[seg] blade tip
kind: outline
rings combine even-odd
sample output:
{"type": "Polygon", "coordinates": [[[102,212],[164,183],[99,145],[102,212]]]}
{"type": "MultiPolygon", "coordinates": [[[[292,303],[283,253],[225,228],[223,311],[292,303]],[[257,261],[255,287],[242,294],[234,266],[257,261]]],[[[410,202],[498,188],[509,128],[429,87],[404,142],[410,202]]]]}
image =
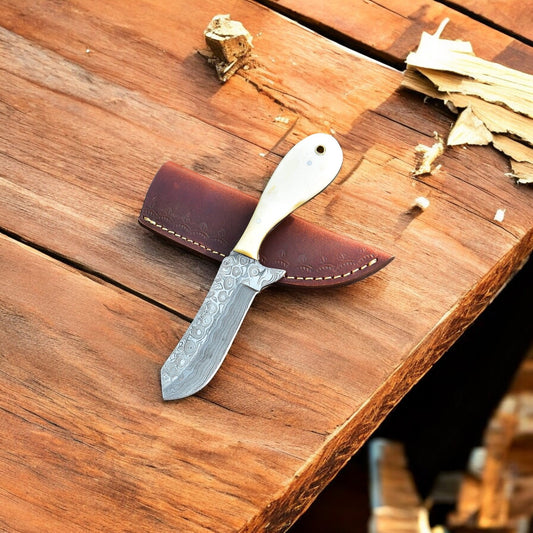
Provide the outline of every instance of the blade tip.
{"type": "Polygon", "coordinates": [[[181,398],[182,396],[177,392],[175,387],[171,387],[172,383],[165,383],[166,380],[161,379],[161,389],[162,399],[165,401],[176,400],[181,398]]]}
{"type": "Polygon", "coordinates": [[[167,401],[178,400],[186,397],[190,395],[185,395],[177,393],[175,392],[177,391],[170,390],[166,388],[162,388],[162,400],[167,401]]]}
{"type": "Polygon", "coordinates": [[[194,394],[198,390],[183,390],[179,390],[179,387],[173,387],[171,383],[163,384],[162,380],[161,385],[162,400],[167,401],[178,400],[186,398],[194,394]]]}

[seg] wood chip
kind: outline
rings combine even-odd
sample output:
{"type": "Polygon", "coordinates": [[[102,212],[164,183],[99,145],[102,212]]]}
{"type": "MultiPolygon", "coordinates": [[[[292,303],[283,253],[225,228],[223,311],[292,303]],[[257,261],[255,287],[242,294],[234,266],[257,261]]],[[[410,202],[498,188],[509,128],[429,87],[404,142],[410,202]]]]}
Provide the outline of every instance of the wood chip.
{"type": "Polygon", "coordinates": [[[491,133],[482,120],[477,117],[469,106],[460,114],[447,139],[447,145],[460,145],[464,144],[483,145],[487,145],[492,141],[493,137],[491,133]]]}
{"type": "Polygon", "coordinates": [[[503,93],[500,87],[481,82],[477,80],[458,74],[426,68],[417,68],[417,70],[429,79],[436,87],[440,92],[455,93],[466,95],[476,96],[486,101],[505,106],[511,110],[533,118],[533,105],[531,94],[516,87],[507,87],[503,93]]]}
{"type": "Polygon", "coordinates": [[[205,41],[210,50],[203,50],[198,52],[206,58],[210,64],[214,66],[218,77],[220,81],[225,82],[241,68],[249,64],[250,60],[250,54],[253,47],[252,42],[252,37],[249,32],[245,29],[241,22],[231,20],[230,15],[216,15],[211,21],[204,32],[205,41]]]}
{"type": "MultiPolygon", "coordinates": [[[[512,102],[518,96],[528,115],[533,117],[533,96],[531,89],[533,82],[533,76],[480,58],[472,54],[467,54],[460,52],[449,52],[449,46],[442,46],[446,41],[438,39],[433,41],[428,50],[409,54],[407,64],[420,70],[430,69],[434,71],[454,72],[464,78],[475,80],[479,83],[470,83],[469,87],[481,92],[478,96],[484,97],[485,89],[481,84],[487,85],[491,90],[488,94],[497,95],[497,101],[504,102],[508,100],[512,102]]],[[[465,88],[456,88],[459,93],[468,94],[465,88]]]]}
{"type": "Polygon", "coordinates": [[[510,177],[516,178],[517,183],[522,184],[533,184],[533,164],[528,162],[519,162],[511,160],[512,173],[510,173],[510,177]]]}
{"type": "Polygon", "coordinates": [[[442,93],[426,78],[421,74],[411,69],[407,69],[402,80],[402,86],[418,91],[432,98],[441,99],[445,104],[452,103],[454,108],[463,109],[469,107],[479,119],[483,121],[488,130],[492,132],[509,134],[518,137],[529,144],[533,144],[533,119],[512,111],[500,105],[491,103],[477,97],[455,93],[442,93]]]}
{"type": "Polygon", "coordinates": [[[503,222],[505,215],[505,209],[498,209],[495,214],[494,219],[494,221],[499,222],[503,222]]]}
{"type": "Polygon", "coordinates": [[[423,211],[427,209],[430,205],[430,201],[425,197],[417,197],[414,202],[413,206],[423,211]]]}
{"type": "Polygon", "coordinates": [[[414,148],[418,156],[416,167],[413,171],[413,176],[419,176],[432,173],[440,168],[440,165],[435,165],[436,161],[444,153],[444,147],[443,140],[435,133],[436,142],[431,146],[427,146],[421,143],[414,148]]]}
{"type": "Polygon", "coordinates": [[[533,148],[532,148],[521,143],[504,135],[495,134],[493,136],[492,143],[494,147],[501,151],[514,160],[518,162],[528,162],[533,164],[533,148]]]}

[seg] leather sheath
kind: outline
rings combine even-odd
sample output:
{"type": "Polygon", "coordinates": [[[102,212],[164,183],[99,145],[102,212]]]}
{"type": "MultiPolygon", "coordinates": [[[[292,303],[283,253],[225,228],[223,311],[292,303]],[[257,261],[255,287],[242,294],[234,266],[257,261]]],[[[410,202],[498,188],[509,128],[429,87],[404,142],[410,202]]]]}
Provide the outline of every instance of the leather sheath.
{"type": "MultiPolygon", "coordinates": [[[[172,162],[167,162],[157,172],[147,192],[138,221],[141,225],[184,247],[220,262],[233,249],[250,220],[258,200],[238,190],[205,177],[172,162]]],[[[290,215],[271,231],[264,240],[260,250],[260,262],[265,266],[284,269],[287,273],[278,283],[288,285],[308,287],[328,287],[348,284],[362,279],[378,271],[394,259],[391,255],[352,239],[334,233],[304,220],[294,215],[290,215]]]]}

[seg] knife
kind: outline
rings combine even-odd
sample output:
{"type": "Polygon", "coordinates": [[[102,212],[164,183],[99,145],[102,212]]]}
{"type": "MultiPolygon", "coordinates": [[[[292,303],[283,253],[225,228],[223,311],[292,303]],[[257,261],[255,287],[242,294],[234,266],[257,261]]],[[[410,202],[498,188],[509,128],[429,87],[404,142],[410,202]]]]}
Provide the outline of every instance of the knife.
{"type": "Polygon", "coordinates": [[[284,270],[266,267],[259,262],[259,249],[264,238],[281,220],[322,191],[333,181],[341,167],[343,158],[341,146],[330,134],[316,133],[301,140],[286,154],[273,173],[263,192],[247,227],[233,250],[223,260],[208,293],[195,318],[162,367],[160,374],[163,400],[177,400],[194,394],[208,384],[220,367],[256,294],[266,287],[281,279],[285,274],[284,270]]]}

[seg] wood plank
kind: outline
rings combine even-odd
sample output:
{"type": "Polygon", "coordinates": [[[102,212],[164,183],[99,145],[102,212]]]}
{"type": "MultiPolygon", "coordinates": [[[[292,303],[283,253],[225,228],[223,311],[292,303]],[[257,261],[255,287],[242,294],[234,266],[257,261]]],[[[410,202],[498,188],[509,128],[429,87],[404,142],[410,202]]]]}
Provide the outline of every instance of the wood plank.
{"type": "MultiPolygon", "coordinates": [[[[246,361],[232,365],[233,406],[216,394],[209,399],[197,397],[181,404],[179,409],[167,409],[160,399],[157,381],[146,378],[157,374],[159,364],[156,355],[169,338],[183,331],[186,325],[165,311],[82,274],[3,236],[0,251],[4,268],[1,288],[2,336],[2,425],[10,428],[1,447],[4,477],[1,494],[4,524],[28,530],[52,531],[68,522],[70,531],[82,531],[90,528],[117,531],[130,527],[196,531],[208,530],[233,531],[239,527],[239,519],[265,506],[277,485],[298,473],[307,478],[303,464],[323,437],[317,433],[326,423],[308,427],[318,406],[304,405],[296,399],[309,387],[319,387],[318,383],[293,383],[292,418],[268,401],[261,406],[259,384],[268,380],[273,369],[251,369],[246,361]],[[250,390],[238,390],[251,371],[259,380],[250,390]],[[235,472],[234,455],[238,453],[242,473],[235,472]],[[42,529],[43,519],[50,529],[42,529]]],[[[324,387],[320,396],[328,410],[327,391],[324,387]]],[[[364,409],[361,415],[369,426],[369,411],[364,409]]],[[[363,418],[354,423],[361,430],[363,418]]],[[[291,387],[290,380],[279,388],[291,387]]]]}
{"type": "MultiPolygon", "coordinates": [[[[149,278],[146,272],[133,271],[129,281],[127,268],[115,268],[119,248],[135,246],[140,254],[147,240],[128,222],[135,215],[153,172],[163,160],[173,158],[196,169],[208,169],[215,177],[252,191],[259,190],[276,162],[260,157],[257,146],[213,131],[203,123],[108,82],[45,50],[33,49],[29,43],[12,34],[6,34],[6,62],[15,71],[9,82],[15,90],[3,99],[16,126],[4,140],[11,153],[6,162],[8,194],[17,200],[7,205],[4,227],[63,254],[62,241],[75,257],[94,270],[103,270],[102,263],[116,271],[106,273],[126,284],[140,283],[149,278]],[[101,224],[101,213],[94,213],[94,205],[100,205],[114,229],[100,234],[93,229],[101,224]],[[41,204],[44,198],[53,203],[59,196],[62,204],[56,208],[61,218],[41,204]],[[186,131],[178,143],[172,140],[177,123],[186,131]],[[37,155],[31,147],[35,134],[44,140],[37,155]],[[238,160],[224,156],[233,143],[232,151],[242,155],[238,160]],[[53,222],[56,230],[45,237],[42,229],[53,222]],[[27,169],[37,167],[54,176],[37,175],[27,169]],[[87,197],[77,198],[80,187],[85,187],[87,197]],[[32,205],[36,216],[25,216],[32,205]],[[112,256],[101,252],[112,247],[112,256]],[[117,183],[115,188],[106,187],[107,182],[117,183]],[[88,241],[83,236],[88,234],[94,237],[88,241]],[[106,122],[106,131],[99,126],[106,122]],[[147,128],[156,130],[152,136],[147,128]],[[250,178],[251,167],[256,174],[250,178]]],[[[339,99],[334,87],[327,98],[340,100],[336,106],[352,110],[354,123],[343,124],[346,113],[338,113],[338,122],[333,123],[343,141],[347,160],[339,185],[310,205],[304,214],[315,220],[321,220],[328,213],[328,204],[343,206],[327,219],[333,227],[390,248],[396,232],[373,225],[393,208],[397,217],[409,221],[405,213],[411,198],[410,186],[415,184],[420,194],[428,191],[425,185],[405,180],[404,197],[396,203],[377,206],[384,187],[371,176],[372,171],[382,173],[383,160],[393,162],[386,171],[399,178],[408,174],[413,156],[412,149],[421,137],[382,117],[386,115],[429,133],[450,119],[421,106],[419,98],[412,95],[393,96],[368,115],[365,109],[380,102],[370,101],[375,87],[370,85],[356,98],[339,99]],[[359,201],[350,214],[346,199],[352,189],[360,195],[369,177],[373,182],[367,198],[350,197],[350,202],[359,201]],[[353,215],[361,211],[370,218],[353,215]]],[[[494,203],[494,192],[482,202],[479,196],[484,194],[476,184],[466,198],[472,200],[472,209],[482,209],[481,215],[490,220],[497,208],[504,207],[517,197],[513,184],[502,180],[501,202],[494,203]]],[[[528,216],[509,208],[506,220],[508,230],[521,232],[528,227],[528,216]]],[[[382,77],[383,85],[393,91],[398,78],[390,72],[363,61],[358,68],[371,69],[382,77]]],[[[503,161],[490,154],[491,160],[476,173],[475,179],[483,180],[495,163],[500,173],[504,171],[503,161]]],[[[348,55],[335,62],[341,74],[353,65],[348,55]]],[[[471,171],[469,158],[464,158],[454,171],[464,175],[471,171]]],[[[198,261],[183,253],[183,266],[186,273],[198,261]]],[[[255,89],[251,88],[246,105],[251,109],[257,103],[255,89]]],[[[154,268],[150,255],[159,253],[155,247],[148,249],[145,265],[154,268]]],[[[302,29],[289,27],[299,39],[310,36],[302,29]]],[[[172,263],[162,272],[167,279],[176,267],[172,263]]],[[[240,96],[230,93],[225,96],[232,105],[240,96]]],[[[314,123],[318,123],[317,112],[309,107],[314,123]]],[[[190,315],[197,306],[193,303],[188,310],[180,309],[190,315]]],[[[192,283],[196,288],[201,281],[193,278],[192,283]]],[[[298,83],[296,74],[290,83],[298,83]]],[[[336,47],[329,45],[332,56],[336,47]]]]}
{"type": "Polygon", "coordinates": [[[244,518],[260,509],[290,471],[300,466],[305,447],[318,439],[316,434],[288,427],[274,417],[248,417],[199,398],[171,410],[162,402],[156,378],[159,368],[158,354],[173,335],[183,331],[188,325],[171,314],[104,283],[92,279],[2,235],[0,249],[3,272],[0,282],[0,313],[3,326],[0,330],[1,419],[0,460],[2,479],[0,494],[0,528],[12,531],[150,531],[234,531],[242,527],[244,518]],[[296,438],[294,448],[279,447],[278,439],[296,438]],[[237,454],[241,468],[236,468],[234,460],[237,454]]]}
{"type": "MultiPolygon", "coordinates": [[[[294,382],[271,384],[275,368],[251,368],[245,360],[246,341],[232,368],[233,406],[217,394],[209,400],[196,397],[171,408],[162,402],[157,377],[162,347],[188,325],[169,313],[62,264],[1,235],[0,255],[4,272],[0,284],[0,314],[3,327],[0,334],[2,387],[0,395],[2,432],[0,458],[3,475],[0,493],[1,524],[9,530],[52,531],[68,527],[69,531],[103,530],[214,531],[234,531],[244,527],[244,520],[267,508],[273,496],[297,474],[307,478],[308,459],[323,439],[324,420],[314,426],[318,412],[329,404],[327,387],[321,393],[322,404],[311,405],[300,400],[307,389],[320,389],[319,382],[294,382]],[[270,385],[273,395],[284,389],[293,399],[261,402],[260,382],[270,385]],[[283,401],[289,402],[289,412],[282,412],[283,401]]],[[[273,513],[271,530],[279,528],[279,504],[273,513]]],[[[292,509],[284,511],[283,518],[286,522],[292,509]]],[[[330,475],[325,465],[323,476],[330,475]]]]}
{"type": "MultiPolygon", "coordinates": [[[[276,154],[284,149],[276,144],[291,131],[296,121],[301,122],[291,137],[295,138],[308,130],[336,128],[338,121],[343,119],[337,104],[338,93],[350,90],[342,80],[356,80],[351,72],[351,63],[336,57],[337,47],[326,46],[322,51],[318,68],[309,56],[309,50],[318,50],[316,36],[276,16],[263,7],[246,2],[236,2],[233,18],[241,20],[255,37],[254,48],[259,67],[233,79],[231,84],[222,86],[211,69],[197,51],[205,47],[203,31],[220,6],[213,0],[194,10],[185,10],[170,6],[160,0],[146,0],[124,11],[122,2],[111,2],[104,9],[86,0],[65,4],[43,1],[39,3],[42,14],[27,17],[34,4],[14,1],[6,3],[2,25],[8,30],[59,54],[66,69],[72,64],[81,66],[73,90],[79,90],[79,82],[105,80],[142,94],[172,110],[183,110],[207,123],[258,145],[261,152],[276,147],[276,154]],[[301,44],[290,52],[277,36],[287,30],[301,44]],[[289,125],[274,120],[279,115],[289,118],[289,125]],[[158,12],[158,17],[149,17],[150,12],[158,12]],[[327,86],[335,81],[337,87],[327,86]],[[177,28],[188,28],[185,33],[177,28]],[[76,39],[71,38],[75,29],[76,39]]],[[[127,113],[130,95],[119,90],[97,104],[119,114],[127,113]]],[[[376,107],[391,94],[386,88],[375,87],[366,105],[376,107]]],[[[81,97],[98,99],[98,84],[81,97]]],[[[29,58],[20,58],[15,63],[29,68],[29,58]]],[[[34,61],[35,75],[39,76],[45,68],[34,61]]],[[[364,62],[372,71],[379,70],[384,78],[388,72],[364,62]]],[[[205,168],[211,159],[195,162],[199,169],[205,168]]],[[[47,84],[62,82],[62,76],[47,79],[47,84]]],[[[175,136],[178,131],[174,125],[171,130],[175,136]]],[[[58,89],[69,92],[62,84],[58,89]]]]}
{"type": "MultiPolygon", "coordinates": [[[[387,0],[376,2],[365,0],[338,0],[326,3],[321,0],[309,0],[303,3],[296,0],[259,0],[264,4],[308,25],[355,49],[402,69],[407,54],[416,48],[422,31],[434,33],[444,19],[450,18],[444,38],[472,41],[476,54],[486,59],[503,63],[507,66],[533,73],[533,63],[530,57],[531,50],[529,46],[450,7],[448,2],[444,3],[433,1],[416,0],[408,2],[401,0],[387,0]]],[[[479,2],[466,0],[455,4],[468,5],[474,12],[481,11],[493,20],[499,12],[503,18],[509,13],[512,18],[512,24],[502,24],[506,29],[530,39],[532,2],[528,0],[518,5],[514,2],[479,2]],[[499,9],[505,3],[507,8],[499,9]],[[477,10],[473,4],[479,4],[477,10]]]]}
{"type": "MultiPolygon", "coordinates": [[[[397,261],[364,283],[341,289],[315,292],[274,289],[257,300],[219,376],[200,396],[166,406],[157,404],[147,411],[159,422],[155,433],[170,447],[186,449],[195,438],[207,442],[197,453],[205,455],[200,472],[190,465],[196,485],[183,485],[177,468],[161,484],[164,490],[186,491],[184,506],[196,510],[194,499],[212,480],[239,485],[210,495],[208,512],[226,505],[228,515],[219,529],[281,530],[290,524],[365,440],[381,420],[485,306],[532,249],[533,194],[505,179],[506,161],[490,149],[452,150],[443,159],[443,172],[415,182],[410,176],[416,143],[430,140],[433,130],[448,128],[450,116],[410,93],[397,92],[400,74],[364,59],[250,2],[235,2],[235,14],[255,36],[255,50],[263,65],[221,87],[194,48],[202,45],[203,13],[207,22],[220,6],[212,1],[173,11],[163,2],[147,2],[126,8],[122,3],[79,2],[75,3],[6,3],[3,17],[0,100],[7,127],[1,133],[1,228],[184,316],[193,316],[213,278],[216,266],[166,245],[137,226],[136,218],[151,177],[167,158],[257,195],[282,153],[306,132],[334,129],[345,150],[346,162],[336,184],[302,211],[302,216],[394,252],[397,261]],[[432,206],[417,217],[411,208],[414,197],[428,195],[432,206]],[[230,473],[228,466],[238,452],[246,471],[230,473]],[[182,430],[182,423],[193,425],[200,420],[210,423],[201,431],[182,430]],[[491,220],[497,208],[506,208],[506,219],[499,225],[491,220]],[[300,45],[292,51],[278,41],[281,34],[300,45]],[[290,117],[289,125],[273,121],[280,113],[290,117]],[[175,28],[190,28],[177,38],[175,28]]],[[[139,370],[141,397],[130,387],[129,401],[152,403],[158,386],[156,371],[184,329],[162,321],[157,331],[165,331],[149,349],[153,366],[139,370]]],[[[114,341],[113,331],[105,325],[102,340],[93,340],[94,332],[79,334],[81,346],[114,341]]],[[[65,331],[74,305],[60,301],[65,331]]],[[[138,309],[124,303],[118,313],[128,322],[138,309]]],[[[59,344],[61,358],[75,341],[68,337],[59,344]]],[[[138,335],[149,335],[152,322],[138,326],[138,335]]],[[[92,383],[103,362],[91,362],[92,383]]],[[[81,291],[82,301],[93,299],[91,288],[81,291]]],[[[189,517],[207,530],[206,517],[189,517]]],[[[22,354],[31,351],[20,335],[22,354]]],[[[61,416],[54,412],[49,419],[57,423],[61,416]]],[[[182,512],[166,506],[162,513],[182,512]]],[[[126,356],[118,350],[116,361],[126,356]]]]}
{"type": "Polygon", "coordinates": [[[478,0],[466,0],[454,1],[452,0],[449,4],[467,12],[471,16],[485,20],[511,34],[517,35],[533,42],[533,21],[532,12],[533,8],[532,4],[528,2],[518,3],[510,2],[503,0],[494,0],[490,2],[486,2],[478,0]]]}

